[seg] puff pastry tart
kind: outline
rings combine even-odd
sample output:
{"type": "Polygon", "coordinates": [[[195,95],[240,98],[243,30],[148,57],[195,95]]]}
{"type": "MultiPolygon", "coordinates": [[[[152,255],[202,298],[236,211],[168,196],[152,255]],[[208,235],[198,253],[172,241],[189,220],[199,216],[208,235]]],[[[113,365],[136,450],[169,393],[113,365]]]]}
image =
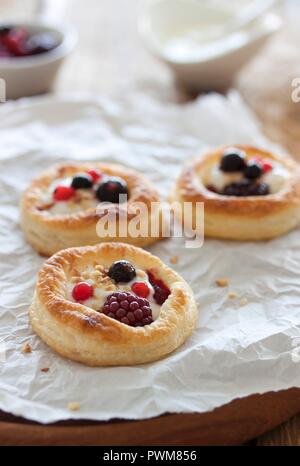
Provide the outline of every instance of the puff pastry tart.
{"type": "Polygon", "coordinates": [[[179,275],[164,264],[161,260],[142,249],[124,243],[104,243],[94,246],[68,249],[61,251],[46,261],[39,273],[35,294],[30,309],[30,318],[33,329],[50,347],[67,358],[92,366],[134,365],[154,361],[162,358],[180,346],[191,333],[195,325],[197,317],[196,303],[191,289],[179,275]]]}
{"type": "Polygon", "coordinates": [[[62,249],[79,246],[92,245],[105,241],[120,241],[142,247],[146,246],[158,240],[161,235],[161,228],[158,224],[150,234],[153,223],[158,217],[154,207],[151,211],[150,206],[156,205],[159,211],[159,197],[157,192],[146,178],[135,171],[131,170],[119,165],[94,163],[92,164],[66,164],[54,166],[33,181],[24,194],[21,203],[21,223],[27,239],[40,254],[49,256],[62,249]],[[138,236],[132,236],[129,228],[125,226],[126,230],[119,228],[120,215],[125,213],[128,225],[136,215],[130,208],[140,202],[148,209],[147,218],[149,229],[145,234],[138,236]],[[116,214],[116,227],[110,232],[105,225],[99,227],[99,220],[108,213],[108,202],[110,214],[116,214]]]}
{"type": "Polygon", "coordinates": [[[299,165],[291,159],[279,157],[272,153],[253,147],[238,145],[232,147],[221,147],[200,157],[195,159],[184,168],[177,183],[173,199],[181,203],[192,202],[192,214],[188,220],[188,227],[193,228],[196,224],[196,202],[203,202],[205,215],[204,224],[204,231],[206,236],[224,239],[241,240],[264,240],[274,238],[287,232],[300,224],[300,172],[299,165]]]}

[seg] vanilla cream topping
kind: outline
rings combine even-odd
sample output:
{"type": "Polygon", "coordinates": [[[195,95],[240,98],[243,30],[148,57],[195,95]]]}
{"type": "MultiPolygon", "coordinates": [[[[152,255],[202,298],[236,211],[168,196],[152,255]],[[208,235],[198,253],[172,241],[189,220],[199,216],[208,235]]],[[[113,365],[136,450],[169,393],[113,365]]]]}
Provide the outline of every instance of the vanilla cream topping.
{"type": "Polygon", "coordinates": [[[226,173],[221,170],[220,170],[219,166],[213,166],[208,178],[208,186],[213,186],[217,191],[221,192],[227,185],[232,183],[241,181],[243,178],[242,173],[238,172],[228,173],[226,173]]]}
{"type": "Polygon", "coordinates": [[[266,183],[269,185],[271,194],[274,194],[278,192],[283,188],[285,183],[286,183],[290,176],[290,172],[284,167],[280,164],[274,164],[273,162],[273,169],[265,174],[261,177],[261,181],[266,183]]]}

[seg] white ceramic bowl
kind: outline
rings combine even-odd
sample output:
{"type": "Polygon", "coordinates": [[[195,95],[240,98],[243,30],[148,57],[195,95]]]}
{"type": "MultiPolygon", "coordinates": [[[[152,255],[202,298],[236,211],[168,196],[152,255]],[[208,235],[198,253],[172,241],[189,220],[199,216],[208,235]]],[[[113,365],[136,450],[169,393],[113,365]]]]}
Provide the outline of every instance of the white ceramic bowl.
{"type": "Polygon", "coordinates": [[[225,20],[220,11],[213,12],[210,8],[205,9],[202,3],[189,0],[147,0],[141,9],[138,20],[138,29],[148,49],[158,58],[168,65],[173,71],[177,80],[195,90],[224,90],[230,86],[236,73],[253,57],[272,35],[281,28],[281,19],[273,13],[268,13],[244,26],[242,31],[234,30],[234,36],[231,34],[211,40],[196,47],[192,53],[175,55],[166,45],[168,38],[177,30],[186,30],[191,27],[201,32],[201,28],[207,27],[212,15],[216,25],[220,28],[225,20]]]}
{"type": "Polygon", "coordinates": [[[59,45],[51,51],[27,57],[18,57],[0,58],[0,78],[5,79],[6,89],[6,99],[12,99],[44,93],[49,91],[52,87],[58,71],[63,61],[70,53],[76,45],[77,39],[77,35],[73,28],[62,26],[41,24],[36,22],[26,23],[13,24],[13,26],[23,26],[27,28],[30,33],[43,32],[51,32],[57,36],[59,45]]]}

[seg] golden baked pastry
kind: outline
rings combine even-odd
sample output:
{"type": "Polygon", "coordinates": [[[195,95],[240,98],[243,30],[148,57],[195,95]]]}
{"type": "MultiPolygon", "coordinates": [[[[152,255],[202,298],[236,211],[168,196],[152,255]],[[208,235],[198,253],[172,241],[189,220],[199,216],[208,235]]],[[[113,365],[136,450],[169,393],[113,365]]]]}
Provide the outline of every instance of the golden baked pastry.
{"type": "Polygon", "coordinates": [[[158,217],[155,209],[150,210],[150,206],[157,202],[159,211],[159,197],[157,192],[149,181],[142,175],[137,172],[115,164],[93,163],[83,164],[63,164],[52,167],[35,179],[24,193],[21,203],[21,224],[27,239],[34,249],[42,255],[49,256],[62,249],[79,246],[92,245],[105,241],[120,241],[142,247],[146,246],[158,240],[161,235],[161,226],[157,224],[156,233],[151,233],[151,228],[158,217]],[[133,236],[127,226],[118,231],[120,215],[125,213],[127,221],[132,220],[138,212],[131,211],[132,206],[140,202],[151,212],[145,218],[147,229],[145,236],[133,236]],[[109,212],[116,215],[116,230],[109,231],[111,236],[107,236],[106,225],[99,225],[99,220],[107,217],[107,202],[110,202],[109,212]],[[119,203],[119,195],[128,196],[128,202],[119,203]]]}
{"type": "Polygon", "coordinates": [[[195,227],[196,202],[204,202],[204,230],[205,236],[233,240],[265,240],[277,237],[291,230],[300,223],[300,172],[299,165],[290,158],[281,158],[272,153],[253,147],[241,145],[237,145],[233,147],[223,146],[194,159],[185,166],[177,182],[175,190],[171,200],[178,201],[183,206],[184,202],[191,202],[193,206],[191,218],[188,219],[188,228],[195,227]]]}
{"type": "Polygon", "coordinates": [[[161,260],[142,249],[122,243],[103,243],[99,245],[66,249],[49,258],[42,267],[39,273],[33,302],[30,308],[30,319],[33,329],[50,347],[67,358],[92,366],[136,365],[161,359],[182,345],[195,327],[197,316],[196,303],[190,287],[177,273],[165,265],[161,260]]]}

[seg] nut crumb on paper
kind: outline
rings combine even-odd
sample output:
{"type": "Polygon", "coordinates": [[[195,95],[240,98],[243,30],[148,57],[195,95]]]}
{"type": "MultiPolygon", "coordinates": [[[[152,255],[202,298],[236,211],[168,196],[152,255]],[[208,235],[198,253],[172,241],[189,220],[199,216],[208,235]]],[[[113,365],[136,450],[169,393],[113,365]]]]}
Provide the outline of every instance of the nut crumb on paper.
{"type": "Polygon", "coordinates": [[[80,408],[80,403],[78,402],[69,402],[67,406],[70,411],[78,411],[80,408]]]}
{"type": "Polygon", "coordinates": [[[179,259],[178,256],[172,256],[170,259],[170,263],[174,265],[175,265],[177,264],[179,259]]]}
{"type": "Polygon", "coordinates": [[[232,299],[232,300],[237,298],[237,293],[233,291],[232,291],[228,293],[228,299],[232,299]]]}
{"type": "Polygon", "coordinates": [[[222,279],[217,279],[216,281],[216,285],[220,287],[225,287],[229,286],[229,280],[224,278],[222,279]]]}
{"type": "Polygon", "coordinates": [[[42,370],[40,371],[45,373],[49,372],[50,368],[49,370],[49,367],[45,367],[41,369],[42,370]]]}
{"type": "Polygon", "coordinates": [[[21,352],[25,354],[33,353],[32,352],[32,348],[29,343],[25,343],[22,348],[21,352]]]}
{"type": "Polygon", "coordinates": [[[248,303],[248,299],[246,298],[242,298],[240,301],[240,305],[243,306],[244,306],[248,303]]]}

